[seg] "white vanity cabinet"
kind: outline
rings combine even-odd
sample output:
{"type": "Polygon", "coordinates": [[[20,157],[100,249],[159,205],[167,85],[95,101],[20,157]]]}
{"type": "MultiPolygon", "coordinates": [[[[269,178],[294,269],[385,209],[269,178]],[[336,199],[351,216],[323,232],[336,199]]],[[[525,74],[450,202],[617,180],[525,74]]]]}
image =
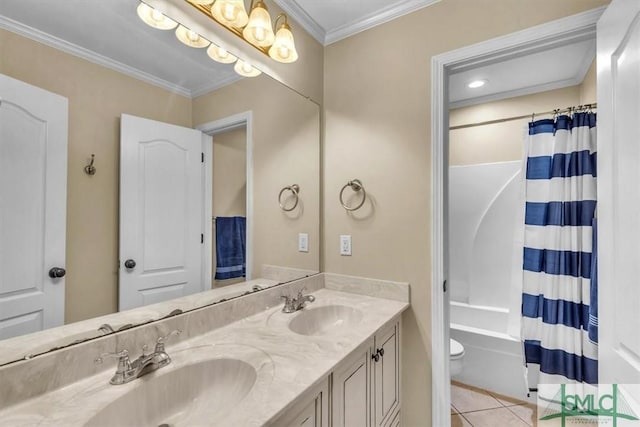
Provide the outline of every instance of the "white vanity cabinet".
{"type": "Polygon", "coordinates": [[[281,417],[276,422],[269,424],[274,427],[329,427],[329,381],[328,379],[299,398],[297,403],[281,417]]]}
{"type": "Polygon", "coordinates": [[[393,427],[399,425],[400,393],[399,365],[400,361],[400,320],[394,320],[381,329],[373,339],[361,346],[359,350],[336,368],[332,375],[332,427],[393,427]]]}

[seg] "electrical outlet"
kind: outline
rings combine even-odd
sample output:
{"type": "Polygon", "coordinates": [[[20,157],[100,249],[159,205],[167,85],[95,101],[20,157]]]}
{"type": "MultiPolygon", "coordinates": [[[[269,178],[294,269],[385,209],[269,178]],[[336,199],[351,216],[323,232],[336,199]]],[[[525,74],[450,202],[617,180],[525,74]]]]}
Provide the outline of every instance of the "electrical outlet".
{"type": "Polygon", "coordinates": [[[308,234],[306,233],[299,233],[298,238],[298,251],[301,252],[309,252],[308,241],[308,234]]]}
{"type": "Polygon", "coordinates": [[[340,235],[340,254],[344,256],[351,256],[352,254],[352,250],[351,245],[352,247],[351,235],[340,235]]]}

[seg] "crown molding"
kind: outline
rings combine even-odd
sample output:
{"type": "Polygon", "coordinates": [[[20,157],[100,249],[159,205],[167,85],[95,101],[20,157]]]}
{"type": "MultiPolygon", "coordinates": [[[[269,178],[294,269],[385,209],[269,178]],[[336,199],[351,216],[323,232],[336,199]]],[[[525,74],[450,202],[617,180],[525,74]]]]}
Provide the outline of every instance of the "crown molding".
{"type": "Polygon", "coordinates": [[[120,62],[59,38],[6,17],[0,15],[0,28],[4,29],[72,55],[88,61],[105,67],[177,94],[190,98],[192,97],[192,92],[188,89],[165,80],[120,62]]]}
{"type": "Polygon", "coordinates": [[[317,41],[324,46],[325,44],[326,33],[322,26],[321,26],[294,0],[273,0],[288,16],[294,20],[317,41]]]}
{"type": "Polygon", "coordinates": [[[273,0],[289,17],[293,19],[316,40],[325,46],[346,38],[420,9],[441,1],[442,0],[407,0],[398,2],[391,6],[377,11],[339,27],[327,31],[316,21],[298,4],[296,0],[273,0]]]}
{"type": "Polygon", "coordinates": [[[362,18],[328,31],[325,36],[324,45],[326,46],[356,34],[418,10],[441,1],[442,0],[407,0],[398,3],[386,8],[367,15],[362,18]]]}

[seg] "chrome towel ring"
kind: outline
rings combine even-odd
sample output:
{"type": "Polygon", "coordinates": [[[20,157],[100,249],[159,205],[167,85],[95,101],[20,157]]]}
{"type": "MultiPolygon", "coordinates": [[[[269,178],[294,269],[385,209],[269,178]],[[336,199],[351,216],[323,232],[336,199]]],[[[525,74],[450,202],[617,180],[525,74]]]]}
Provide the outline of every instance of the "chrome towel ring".
{"type": "Polygon", "coordinates": [[[282,188],[278,196],[278,201],[281,209],[286,212],[290,212],[296,208],[299,202],[299,196],[300,188],[298,184],[293,184],[293,185],[282,188]],[[295,202],[293,206],[289,208],[285,208],[282,200],[282,196],[285,191],[291,191],[291,192],[295,198],[295,202]]]}
{"type": "Polygon", "coordinates": [[[339,199],[342,207],[348,211],[354,211],[362,207],[366,200],[366,191],[361,181],[357,179],[353,179],[355,180],[348,181],[342,188],[339,195],[339,199]],[[355,192],[363,191],[361,192],[363,193],[361,202],[356,206],[350,207],[345,203],[343,198],[344,192],[347,187],[349,187],[355,192]]]}

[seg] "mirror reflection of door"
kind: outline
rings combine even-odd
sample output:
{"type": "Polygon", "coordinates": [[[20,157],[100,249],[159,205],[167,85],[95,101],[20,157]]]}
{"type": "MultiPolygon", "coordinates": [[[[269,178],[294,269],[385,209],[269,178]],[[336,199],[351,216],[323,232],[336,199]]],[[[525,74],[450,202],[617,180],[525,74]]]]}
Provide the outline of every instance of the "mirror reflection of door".
{"type": "Polygon", "coordinates": [[[120,201],[120,244],[119,309],[123,310],[168,300],[203,291],[202,266],[204,247],[204,235],[202,227],[203,200],[202,183],[203,170],[202,151],[203,134],[197,130],[123,114],[121,118],[120,201]]]}
{"type": "Polygon", "coordinates": [[[0,74],[0,272],[0,340],[33,332],[63,324],[65,299],[65,262],[68,102],[66,98],[0,74]]]}
{"type": "Polygon", "coordinates": [[[212,234],[212,287],[216,288],[241,282],[246,280],[246,229],[247,207],[247,167],[246,163],[247,153],[247,138],[246,125],[213,135],[212,156],[212,234]]]}

